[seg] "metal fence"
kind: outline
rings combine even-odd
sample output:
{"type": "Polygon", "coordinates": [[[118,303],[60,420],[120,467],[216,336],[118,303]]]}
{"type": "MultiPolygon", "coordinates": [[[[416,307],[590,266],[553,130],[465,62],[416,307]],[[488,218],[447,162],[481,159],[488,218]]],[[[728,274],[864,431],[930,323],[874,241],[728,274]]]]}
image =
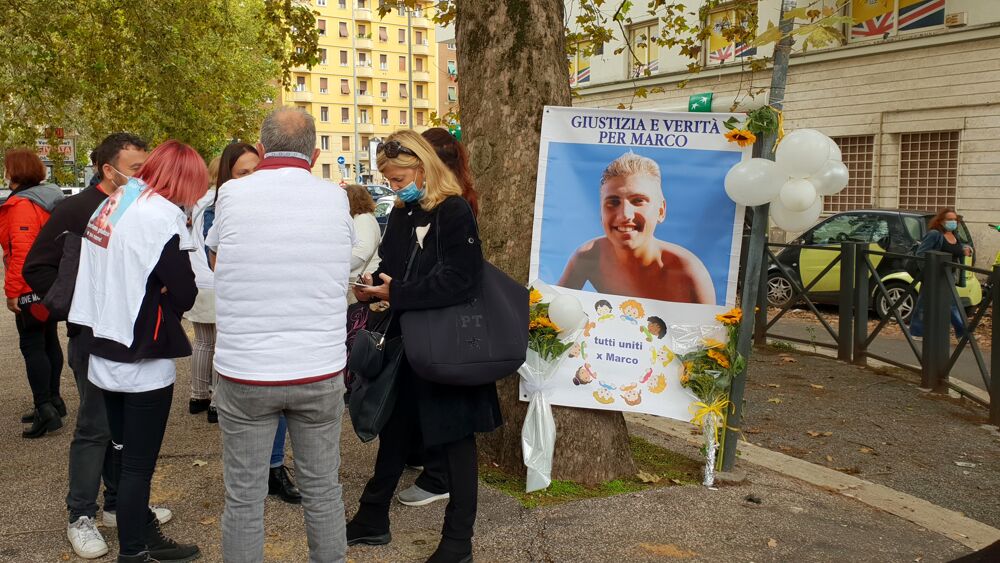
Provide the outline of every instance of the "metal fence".
{"type": "Polygon", "coordinates": [[[769,313],[767,291],[761,291],[754,327],[754,344],[764,344],[768,338],[783,340],[836,350],[837,359],[860,365],[868,365],[869,358],[920,374],[922,387],[943,393],[952,387],[973,400],[984,402],[952,383],[948,378],[963,351],[969,347],[989,398],[990,423],[1000,425],[1000,379],[991,375],[1000,372],[1000,333],[991,330],[990,338],[991,348],[990,361],[986,361],[974,336],[976,330],[988,314],[995,323],[1000,302],[1000,267],[986,270],[951,262],[949,254],[929,251],[924,258],[875,250],[866,243],[843,242],[838,246],[820,246],[777,244],[767,244],[761,287],[770,289],[767,276],[779,274],[789,290],[788,300],[769,313]],[[809,310],[833,343],[775,333],[771,330],[791,309],[803,307],[809,310]],[[830,254],[829,262],[808,283],[802,284],[799,274],[778,258],[781,249],[790,247],[830,254]],[[877,353],[872,346],[890,322],[898,324],[913,358],[891,357],[877,353]],[[920,278],[903,285],[898,277],[888,285],[876,265],[887,260],[914,261],[920,270],[920,278]],[[837,327],[832,326],[813,298],[813,291],[818,283],[838,281],[835,302],[837,327]],[[959,276],[977,276],[985,278],[981,301],[965,310],[956,285],[959,276]],[[904,322],[908,314],[916,314],[917,302],[922,306],[924,333],[921,346],[911,332],[910,323],[904,322]],[[950,340],[950,320],[954,309],[965,331],[952,349],[950,340]],[[879,304],[883,313],[879,322],[870,327],[869,312],[873,304],[879,304]]]}

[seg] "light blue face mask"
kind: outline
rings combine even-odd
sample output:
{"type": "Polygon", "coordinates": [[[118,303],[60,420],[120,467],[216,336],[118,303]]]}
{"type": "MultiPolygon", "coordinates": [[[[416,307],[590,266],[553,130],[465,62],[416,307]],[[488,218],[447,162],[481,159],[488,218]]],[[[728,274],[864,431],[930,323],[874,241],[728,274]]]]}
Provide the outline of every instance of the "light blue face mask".
{"type": "Polygon", "coordinates": [[[944,221],[943,225],[946,230],[952,232],[957,230],[958,225],[957,221],[953,220],[944,221]]]}
{"type": "Polygon", "coordinates": [[[424,196],[424,192],[416,186],[415,182],[412,182],[402,189],[396,192],[396,196],[402,201],[406,203],[411,203],[419,201],[424,196]]]}

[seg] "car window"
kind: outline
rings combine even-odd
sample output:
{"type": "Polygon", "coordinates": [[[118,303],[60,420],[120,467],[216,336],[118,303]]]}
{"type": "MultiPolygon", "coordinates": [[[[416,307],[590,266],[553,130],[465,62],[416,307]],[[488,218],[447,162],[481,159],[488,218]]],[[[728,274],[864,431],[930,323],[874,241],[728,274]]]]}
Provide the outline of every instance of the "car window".
{"type": "Polygon", "coordinates": [[[834,244],[842,242],[862,242],[869,243],[886,241],[889,234],[889,226],[885,217],[873,215],[844,214],[836,216],[817,227],[812,234],[812,244],[834,244]]]}
{"type": "Polygon", "coordinates": [[[375,217],[384,217],[388,215],[391,211],[393,204],[390,202],[384,202],[376,205],[374,213],[375,217]]]}
{"type": "Polygon", "coordinates": [[[903,222],[907,232],[915,243],[923,239],[924,230],[925,231],[928,218],[924,218],[909,216],[903,216],[903,222]]]}

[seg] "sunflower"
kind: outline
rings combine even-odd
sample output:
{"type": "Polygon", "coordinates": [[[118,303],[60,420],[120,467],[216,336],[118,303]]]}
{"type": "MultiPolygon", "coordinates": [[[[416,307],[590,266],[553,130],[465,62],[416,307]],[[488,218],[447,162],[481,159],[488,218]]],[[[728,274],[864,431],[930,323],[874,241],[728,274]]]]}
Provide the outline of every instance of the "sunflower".
{"type": "Polygon", "coordinates": [[[735,142],[741,147],[751,146],[756,140],[756,136],[751,131],[744,129],[733,129],[724,134],[725,138],[730,142],[735,142]]]}
{"type": "Polygon", "coordinates": [[[557,332],[561,332],[560,331],[559,327],[546,316],[539,316],[531,321],[529,325],[529,330],[539,329],[550,328],[557,332]]]}
{"type": "Polygon", "coordinates": [[[723,368],[729,368],[731,364],[725,354],[717,350],[713,349],[709,349],[706,354],[711,358],[723,368]]]}
{"type": "Polygon", "coordinates": [[[742,318],[742,310],[738,308],[734,308],[723,315],[716,315],[716,319],[720,322],[725,325],[735,325],[740,323],[742,318]]]}
{"type": "Polygon", "coordinates": [[[529,295],[529,301],[530,305],[534,305],[540,303],[543,297],[541,293],[535,288],[531,288],[529,295]]]}
{"type": "Polygon", "coordinates": [[[725,348],[726,344],[718,340],[711,338],[705,338],[704,341],[705,346],[710,349],[719,348],[725,348]]]}

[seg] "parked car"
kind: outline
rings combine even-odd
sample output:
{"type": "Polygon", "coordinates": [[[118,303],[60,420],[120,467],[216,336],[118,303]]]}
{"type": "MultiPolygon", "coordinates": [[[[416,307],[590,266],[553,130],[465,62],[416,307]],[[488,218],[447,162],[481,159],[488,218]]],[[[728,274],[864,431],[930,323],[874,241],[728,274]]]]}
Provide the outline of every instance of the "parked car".
{"type": "Polygon", "coordinates": [[[384,233],[390,212],[391,212],[396,200],[395,195],[382,197],[376,200],[376,207],[374,213],[382,233],[384,233]]]}
{"type": "Polygon", "coordinates": [[[377,202],[382,198],[390,196],[394,196],[394,192],[387,186],[376,184],[366,184],[366,188],[374,200],[377,202]]]}
{"type": "MultiPolygon", "coordinates": [[[[815,280],[840,253],[815,247],[839,247],[841,242],[856,242],[867,243],[870,250],[906,254],[911,252],[927,232],[927,225],[935,213],[928,211],[881,209],[867,209],[835,214],[808,230],[777,254],[778,260],[803,288],[815,280]]],[[[912,311],[915,297],[911,276],[905,271],[903,259],[871,255],[871,261],[887,291],[887,296],[877,291],[878,286],[874,279],[870,280],[870,306],[883,318],[890,316],[889,304],[904,296],[899,311],[904,320],[908,319],[912,311]]],[[[793,295],[793,285],[777,265],[771,264],[768,269],[767,297],[771,306],[783,306],[793,295]]],[[[838,261],[810,290],[808,296],[814,302],[837,303],[840,286],[840,265],[838,261]]],[[[982,301],[982,288],[978,279],[966,271],[966,285],[957,289],[964,307],[973,307],[982,301]]],[[[973,248],[973,256],[965,258],[965,264],[973,265],[975,257],[974,244],[965,222],[961,220],[956,235],[961,242],[973,248]]]]}

